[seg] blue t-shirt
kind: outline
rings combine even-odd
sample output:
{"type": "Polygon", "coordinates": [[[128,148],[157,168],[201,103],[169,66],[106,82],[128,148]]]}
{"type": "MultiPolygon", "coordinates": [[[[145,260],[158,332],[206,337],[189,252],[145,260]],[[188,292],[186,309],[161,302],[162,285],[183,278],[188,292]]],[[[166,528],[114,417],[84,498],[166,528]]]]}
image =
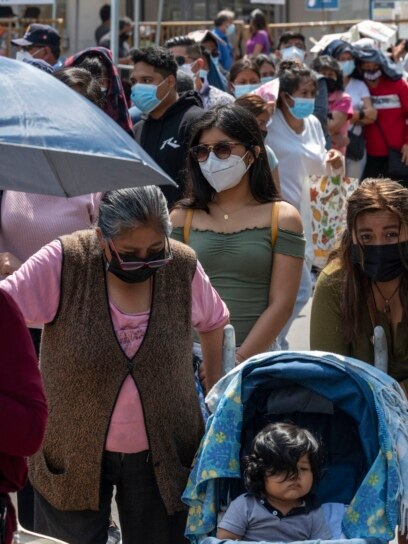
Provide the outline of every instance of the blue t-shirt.
{"type": "Polygon", "coordinates": [[[292,510],[285,516],[263,500],[258,498],[251,494],[246,493],[236,498],[229,506],[218,527],[237,535],[241,540],[288,542],[310,540],[331,540],[331,532],[327,526],[323,512],[321,508],[314,509],[306,504],[292,510]]]}

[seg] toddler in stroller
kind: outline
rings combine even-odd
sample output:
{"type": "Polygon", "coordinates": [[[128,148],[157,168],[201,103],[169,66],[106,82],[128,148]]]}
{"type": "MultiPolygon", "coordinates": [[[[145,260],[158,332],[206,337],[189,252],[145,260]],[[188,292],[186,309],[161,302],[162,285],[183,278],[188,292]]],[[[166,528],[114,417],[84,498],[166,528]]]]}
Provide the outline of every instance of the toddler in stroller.
{"type": "Polygon", "coordinates": [[[288,420],[320,437],[327,453],[323,476],[313,491],[325,510],[327,504],[342,506],[338,533],[333,535],[332,542],[344,538],[351,544],[353,539],[370,539],[393,540],[397,524],[405,533],[408,519],[408,403],[400,387],[391,377],[371,366],[351,358],[320,352],[274,352],[260,355],[252,358],[220,380],[207,400],[211,413],[183,498],[189,507],[186,535],[193,543],[215,544],[221,542],[214,537],[219,515],[233,500],[244,492],[241,469],[242,461],[250,452],[253,439],[267,424],[283,422],[288,420]]]}
{"type": "Polygon", "coordinates": [[[231,503],[222,519],[218,524],[217,537],[221,539],[236,539],[256,541],[269,540],[284,542],[315,539],[331,539],[331,534],[325,520],[324,514],[311,492],[313,484],[321,475],[323,458],[320,444],[310,432],[288,423],[269,424],[254,439],[251,454],[244,459],[244,482],[248,493],[241,495],[231,503]]]}

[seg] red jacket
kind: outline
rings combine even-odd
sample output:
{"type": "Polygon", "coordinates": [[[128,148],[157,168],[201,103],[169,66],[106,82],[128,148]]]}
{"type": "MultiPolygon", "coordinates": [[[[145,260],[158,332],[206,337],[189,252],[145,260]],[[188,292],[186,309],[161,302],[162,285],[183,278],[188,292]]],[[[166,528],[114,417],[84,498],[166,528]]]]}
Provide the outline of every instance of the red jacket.
{"type": "Polygon", "coordinates": [[[406,122],[408,118],[408,85],[406,81],[402,79],[394,81],[384,76],[382,76],[377,87],[369,87],[373,105],[379,114],[375,123],[365,126],[364,131],[366,142],[367,155],[372,156],[387,156],[389,147],[391,147],[401,150],[402,146],[408,142],[408,130],[406,122]],[[378,127],[378,122],[384,134],[384,137],[378,127]]]}
{"type": "MultiPolygon", "coordinates": [[[[16,305],[9,295],[0,289],[0,493],[7,493],[16,491],[25,485],[27,473],[27,466],[25,457],[34,454],[40,447],[44,434],[47,416],[47,406],[40,375],[38,363],[32,342],[22,316],[16,305]]],[[[6,529],[6,543],[11,542],[12,533],[16,527],[15,512],[9,499],[6,529]]]]}

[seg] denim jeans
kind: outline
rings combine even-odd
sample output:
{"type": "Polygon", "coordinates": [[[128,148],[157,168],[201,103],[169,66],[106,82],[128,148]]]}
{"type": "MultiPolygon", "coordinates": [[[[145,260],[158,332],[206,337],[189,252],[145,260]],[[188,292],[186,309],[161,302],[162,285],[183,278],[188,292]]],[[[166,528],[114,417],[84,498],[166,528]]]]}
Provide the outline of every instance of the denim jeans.
{"type": "Polygon", "coordinates": [[[62,540],[70,544],[106,544],[111,510],[111,504],[114,486],[116,486],[116,494],[115,498],[118,508],[123,544],[185,544],[184,532],[187,512],[181,512],[172,516],[168,515],[157,486],[149,452],[145,451],[140,453],[128,454],[104,452],[101,480],[100,507],[98,511],[61,511],[56,509],[35,490],[35,503],[34,522],[36,532],[62,540]]]}

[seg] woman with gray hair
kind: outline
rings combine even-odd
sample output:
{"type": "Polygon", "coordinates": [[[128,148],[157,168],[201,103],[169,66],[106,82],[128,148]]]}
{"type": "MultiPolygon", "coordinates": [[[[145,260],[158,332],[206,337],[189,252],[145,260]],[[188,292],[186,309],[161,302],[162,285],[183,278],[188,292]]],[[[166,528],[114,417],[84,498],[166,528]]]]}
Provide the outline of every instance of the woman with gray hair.
{"type": "Polygon", "coordinates": [[[101,200],[98,227],[65,236],[44,247],[0,284],[17,302],[27,322],[40,322],[45,325],[41,347],[41,366],[50,414],[42,450],[31,459],[30,475],[35,491],[35,527],[37,531],[73,544],[106,544],[113,487],[117,488],[116,498],[124,543],[178,544],[184,541],[185,511],[180,498],[187,481],[189,469],[203,432],[203,424],[196,392],[191,357],[193,327],[197,330],[203,349],[206,384],[210,386],[220,377],[223,329],[228,319],[228,311],[209,281],[191,248],[169,239],[171,228],[165,197],[156,186],[108,191],[101,200]]]}

